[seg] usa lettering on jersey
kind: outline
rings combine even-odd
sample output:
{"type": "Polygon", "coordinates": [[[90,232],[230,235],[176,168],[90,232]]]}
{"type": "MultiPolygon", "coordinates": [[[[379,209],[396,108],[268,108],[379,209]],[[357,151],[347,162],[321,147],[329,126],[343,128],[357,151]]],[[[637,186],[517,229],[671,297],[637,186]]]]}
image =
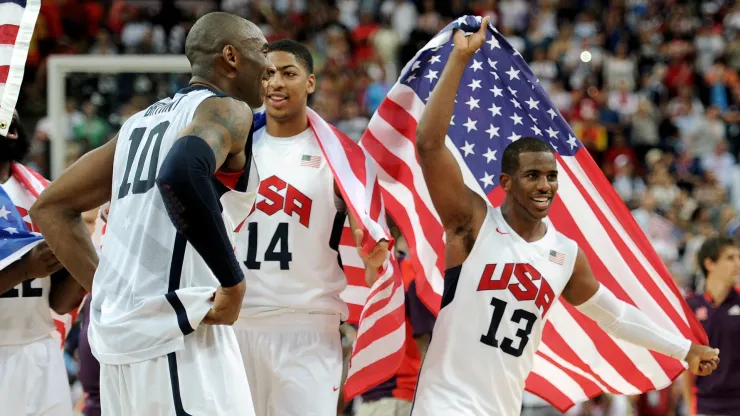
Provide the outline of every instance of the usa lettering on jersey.
{"type": "MultiPolygon", "coordinates": [[[[508,290],[517,302],[513,306],[520,302],[534,301],[542,316],[546,314],[555,299],[554,292],[542,274],[530,264],[524,263],[506,263],[502,264],[487,264],[484,268],[476,291],[497,291],[508,290]],[[539,287],[533,282],[540,282],[539,287]]],[[[491,305],[494,309],[487,333],[481,335],[480,342],[495,348],[515,357],[520,357],[524,351],[535,323],[538,318],[534,313],[522,308],[516,309],[511,316],[511,321],[516,324],[524,324],[524,328],[519,327],[516,332],[516,340],[505,336],[499,343],[497,333],[506,309],[509,305],[506,301],[493,296],[491,300],[491,305]]]]}

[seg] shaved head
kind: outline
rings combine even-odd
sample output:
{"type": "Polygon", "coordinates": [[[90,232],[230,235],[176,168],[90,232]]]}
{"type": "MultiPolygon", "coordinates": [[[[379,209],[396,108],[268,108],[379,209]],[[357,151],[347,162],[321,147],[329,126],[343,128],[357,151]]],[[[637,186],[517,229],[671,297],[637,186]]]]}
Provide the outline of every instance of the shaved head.
{"type": "Polygon", "coordinates": [[[253,23],[236,15],[223,12],[211,12],[198,19],[189,32],[185,44],[185,53],[191,65],[193,76],[210,77],[216,58],[222,55],[224,47],[231,45],[241,53],[247,53],[252,49],[258,52],[263,47],[264,37],[260,29],[253,23]]]}

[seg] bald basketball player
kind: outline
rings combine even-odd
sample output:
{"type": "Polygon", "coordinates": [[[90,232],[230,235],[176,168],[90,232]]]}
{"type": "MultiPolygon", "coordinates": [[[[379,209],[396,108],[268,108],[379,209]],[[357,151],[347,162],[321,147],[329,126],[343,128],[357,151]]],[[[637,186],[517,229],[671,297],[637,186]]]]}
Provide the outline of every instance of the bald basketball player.
{"type": "Polygon", "coordinates": [[[558,189],[558,170],[555,156],[548,143],[536,138],[522,138],[508,145],[503,153],[500,185],[506,194],[502,207],[494,208],[465,184],[460,166],[445,142],[461,78],[473,55],[486,39],[487,17],[479,31],[469,36],[456,30],[454,34],[454,48],[418,124],[416,142],[421,167],[432,200],[446,233],[445,288],[431,343],[421,370],[412,415],[469,416],[505,416],[519,414],[525,381],[533,366],[534,356],[541,338],[547,313],[560,296],[614,337],[687,362],[691,373],[706,376],[717,368],[719,350],[696,344],[657,325],[638,309],[620,300],[594,277],[586,256],[576,243],[544,221],[558,189]],[[555,255],[562,256],[562,261],[549,261],[555,255]]]}
{"type": "MultiPolygon", "coordinates": [[[[244,278],[234,255],[229,218],[221,213],[220,196],[213,184],[213,173],[229,159],[230,166],[246,163],[244,149],[252,124],[252,110],[262,105],[262,77],[269,65],[264,49],[267,40],[254,24],[237,16],[221,12],[206,14],[195,23],[186,40],[186,53],[193,76],[188,87],[129,118],[112,141],[82,157],[43,193],[31,213],[58,259],[85,288],[92,291],[88,336],[92,351],[100,363],[100,392],[102,415],[255,415],[238,345],[231,326],[237,319],[245,289],[244,278]],[[104,245],[99,259],[79,214],[105,203],[111,201],[104,245]]],[[[255,194],[238,194],[245,206],[251,206],[255,194]]]]}

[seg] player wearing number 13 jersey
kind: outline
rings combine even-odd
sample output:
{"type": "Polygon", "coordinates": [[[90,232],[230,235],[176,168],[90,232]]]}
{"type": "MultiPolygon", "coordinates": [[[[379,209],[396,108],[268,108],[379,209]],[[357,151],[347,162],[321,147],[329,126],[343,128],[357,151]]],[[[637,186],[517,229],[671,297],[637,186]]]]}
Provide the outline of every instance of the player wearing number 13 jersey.
{"type": "Polygon", "coordinates": [[[525,380],[531,370],[545,320],[554,302],[561,296],[613,336],[688,362],[692,372],[705,375],[716,369],[718,351],[698,345],[659,327],[640,311],[618,299],[594,278],[585,256],[573,241],[558,232],[546,218],[558,186],[558,174],[555,156],[547,143],[535,138],[523,138],[510,144],[503,152],[500,185],[507,194],[501,208],[493,208],[477,193],[467,187],[456,159],[444,143],[454,108],[455,96],[462,76],[472,56],[485,40],[487,18],[479,31],[467,37],[458,30],[454,35],[454,49],[417,127],[417,148],[422,169],[432,200],[446,233],[446,273],[442,304],[421,372],[412,413],[416,416],[511,416],[519,413],[525,380]]]}
{"type": "Polygon", "coordinates": [[[188,33],[185,48],[193,76],[188,87],[130,117],[112,141],[80,159],[46,190],[31,213],[57,256],[83,286],[92,292],[88,337],[93,353],[100,363],[100,391],[102,415],[139,415],[246,416],[255,415],[236,339],[231,325],[237,319],[246,285],[234,253],[232,205],[241,203],[236,211],[249,211],[255,192],[216,192],[214,173],[225,164],[235,169],[247,169],[245,150],[252,124],[251,108],[262,105],[262,79],[269,65],[264,49],[266,41],[258,26],[232,14],[216,12],[203,15],[188,33]],[[105,238],[99,260],[79,214],[111,199],[105,238]]]}

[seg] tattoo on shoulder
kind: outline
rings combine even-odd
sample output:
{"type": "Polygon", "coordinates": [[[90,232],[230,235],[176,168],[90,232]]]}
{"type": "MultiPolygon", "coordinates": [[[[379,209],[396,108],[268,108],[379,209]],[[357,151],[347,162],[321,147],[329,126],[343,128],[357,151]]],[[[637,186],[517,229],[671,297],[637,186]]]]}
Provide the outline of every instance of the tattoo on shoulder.
{"type": "Polygon", "coordinates": [[[251,125],[250,111],[247,107],[240,105],[231,98],[218,98],[209,100],[210,101],[203,109],[205,112],[198,117],[202,122],[197,124],[194,128],[193,133],[204,139],[209,144],[215,155],[217,160],[222,160],[227,156],[234,141],[243,141],[247,138],[251,125]]]}

